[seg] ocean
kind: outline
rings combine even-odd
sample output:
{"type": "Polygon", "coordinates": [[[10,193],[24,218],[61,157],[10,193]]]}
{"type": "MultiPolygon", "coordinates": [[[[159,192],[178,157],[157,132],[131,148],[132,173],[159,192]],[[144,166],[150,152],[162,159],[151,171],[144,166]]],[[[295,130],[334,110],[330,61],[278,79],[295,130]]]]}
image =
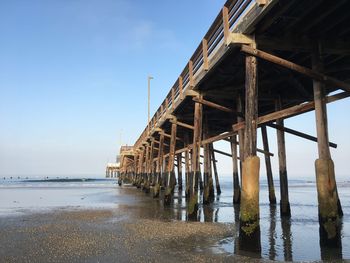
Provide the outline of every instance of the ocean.
{"type": "MultiPolygon", "coordinates": [[[[76,178],[57,177],[47,178],[0,178],[0,221],[9,216],[19,216],[31,213],[41,213],[53,210],[76,209],[108,209],[113,210],[126,209],[136,217],[187,221],[184,193],[175,192],[173,203],[170,207],[164,207],[160,199],[155,199],[130,185],[118,186],[116,179],[76,178]]],[[[234,231],[231,236],[224,238],[209,248],[213,253],[238,254],[256,258],[285,261],[312,261],[324,259],[350,259],[350,181],[337,181],[338,190],[344,213],[342,220],[342,247],[338,249],[323,249],[319,243],[319,232],[316,184],[314,180],[292,179],[289,183],[289,196],[292,215],[290,219],[281,219],[279,211],[279,205],[269,206],[266,180],[261,180],[260,187],[260,212],[261,252],[240,251],[237,245],[238,231],[234,231]]],[[[221,177],[220,181],[222,194],[216,197],[213,205],[199,205],[198,221],[203,222],[237,223],[239,210],[232,205],[232,177],[221,177]]],[[[275,181],[276,197],[279,201],[279,183],[275,181]]]]}

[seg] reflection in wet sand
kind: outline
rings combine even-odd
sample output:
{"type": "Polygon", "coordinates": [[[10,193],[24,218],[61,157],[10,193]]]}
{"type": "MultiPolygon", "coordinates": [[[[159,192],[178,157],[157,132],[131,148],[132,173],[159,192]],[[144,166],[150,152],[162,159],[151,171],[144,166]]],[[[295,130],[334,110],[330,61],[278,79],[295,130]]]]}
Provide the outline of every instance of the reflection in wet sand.
{"type": "MultiPolygon", "coordinates": [[[[240,205],[238,204],[234,204],[234,221],[236,226],[239,226],[239,221],[240,205]]],[[[236,232],[234,238],[234,254],[239,254],[238,250],[239,246],[238,241],[239,243],[239,238],[237,232],[236,230],[236,232]]],[[[237,229],[237,227],[235,228],[237,229]]]]}
{"type": "Polygon", "coordinates": [[[282,217],[281,220],[282,234],[284,253],[284,260],[287,261],[291,261],[293,260],[292,247],[292,238],[291,225],[291,221],[290,217],[282,217]]]}
{"type": "MultiPolygon", "coordinates": [[[[320,245],[321,259],[324,260],[341,260],[343,259],[342,250],[342,242],[340,236],[338,241],[339,245],[338,247],[332,247],[324,246],[322,243],[322,239],[320,236],[320,245]]],[[[342,219],[340,219],[340,232],[341,234],[343,229],[342,219]]],[[[321,226],[319,229],[320,233],[321,231],[321,226]]],[[[321,232],[320,235],[321,237],[321,232]]]]}
{"type": "Polygon", "coordinates": [[[204,221],[207,222],[213,222],[213,216],[214,208],[210,205],[205,205],[203,206],[204,216],[204,221]]]}
{"type": "MultiPolygon", "coordinates": [[[[203,205],[200,199],[197,212],[190,218],[186,208],[188,204],[184,194],[175,192],[170,206],[164,207],[162,199],[165,191],[160,191],[160,198],[153,199],[152,195],[146,194],[149,198],[144,198],[146,193],[140,192],[135,189],[138,195],[144,196],[138,206],[140,217],[158,218],[162,219],[171,220],[198,221],[207,223],[218,222],[236,223],[231,236],[224,239],[218,242],[218,247],[223,251],[232,255],[239,255],[248,256],[254,258],[264,258],[272,260],[292,261],[293,260],[315,260],[319,259],[330,260],[345,258],[342,249],[343,248],[335,249],[326,248],[321,246],[319,251],[318,246],[318,233],[313,231],[316,228],[310,227],[310,222],[315,222],[315,219],[311,218],[301,224],[299,222],[305,215],[301,207],[296,206],[294,211],[301,210],[290,218],[281,218],[276,205],[269,205],[261,206],[261,216],[260,223],[261,231],[253,238],[254,242],[249,237],[249,243],[239,232],[239,222],[240,206],[231,204],[232,195],[225,195],[217,196],[212,204],[203,205]],[[308,239],[303,238],[300,234],[308,236],[308,239]]],[[[308,209],[317,209],[316,205],[308,205],[308,209]]],[[[223,190],[228,190],[224,186],[223,190]]],[[[305,199],[305,194],[301,196],[305,199]]],[[[305,187],[301,189],[305,191],[305,187]]]]}
{"type": "Polygon", "coordinates": [[[276,256],[276,250],[275,246],[276,240],[276,205],[270,205],[270,219],[269,238],[269,259],[271,260],[275,260],[276,256]]]}
{"type": "Polygon", "coordinates": [[[253,234],[248,236],[242,231],[240,231],[239,223],[240,223],[239,217],[240,211],[240,206],[238,205],[234,205],[234,218],[237,232],[234,238],[234,254],[252,257],[257,258],[261,258],[261,241],[260,226],[253,234]]]}
{"type": "Polygon", "coordinates": [[[250,235],[248,235],[243,231],[239,231],[239,235],[238,248],[237,250],[239,255],[249,256],[252,257],[261,258],[261,237],[260,226],[258,226],[256,230],[250,235]]]}

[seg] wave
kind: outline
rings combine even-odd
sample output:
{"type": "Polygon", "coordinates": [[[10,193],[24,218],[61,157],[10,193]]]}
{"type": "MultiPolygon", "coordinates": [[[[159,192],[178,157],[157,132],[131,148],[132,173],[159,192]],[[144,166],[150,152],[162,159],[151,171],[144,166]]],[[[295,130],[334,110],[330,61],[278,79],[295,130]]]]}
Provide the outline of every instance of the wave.
{"type": "Polygon", "coordinates": [[[33,179],[23,180],[20,182],[28,182],[32,183],[43,182],[96,182],[111,181],[115,181],[115,179],[113,180],[109,179],[105,179],[87,178],[56,178],[54,179],[33,179]]]}

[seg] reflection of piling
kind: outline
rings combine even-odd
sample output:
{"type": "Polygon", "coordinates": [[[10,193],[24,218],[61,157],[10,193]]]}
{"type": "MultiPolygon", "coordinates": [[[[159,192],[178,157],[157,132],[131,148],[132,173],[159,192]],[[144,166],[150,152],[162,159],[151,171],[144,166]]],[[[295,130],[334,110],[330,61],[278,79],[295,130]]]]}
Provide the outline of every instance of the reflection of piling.
{"type": "Polygon", "coordinates": [[[270,220],[269,239],[269,246],[270,244],[269,251],[269,259],[271,260],[275,260],[276,256],[276,250],[275,246],[276,240],[275,241],[276,235],[276,206],[274,205],[270,205],[270,220]]]}
{"type": "Polygon", "coordinates": [[[293,260],[292,249],[292,242],[291,223],[291,219],[287,217],[283,217],[281,218],[282,234],[283,243],[284,255],[284,260],[287,261],[291,261],[293,260]]]}
{"type": "Polygon", "coordinates": [[[203,207],[204,217],[204,221],[207,222],[213,222],[214,209],[213,208],[211,205],[206,205],[203,207]]]}
{"type": "MultiPolygon", "coordinates": [[[[240,222],[240,204],[235,204],[233,205],[234,211],[234,221],[236,226],[239,226],[240,222]]],[[[239,254],[239,249],[240,243],[239,235],[237,235],[237,233],[235,233],[234,238],[234,254],[239,254]]],[[[238,233],[239,234],[239,230],[238,233]]]]}
{"type": "MultiPolygon", "coordinates": [[[[338,245],[339,246],[333,247],[335,246],[329,246],[325,245],[323,240],[320,239],[320,249],[321,259],[325,261],[337,261],[341,262],[341,260],[343,259],[342,244],[340,239],[338,245]]],[[[340,219],[340,232],[342,228],[342,223],[340,219]]],[[[321,226],[320,229],[320,236],[322,235],[321,232],[321,226]]]]}

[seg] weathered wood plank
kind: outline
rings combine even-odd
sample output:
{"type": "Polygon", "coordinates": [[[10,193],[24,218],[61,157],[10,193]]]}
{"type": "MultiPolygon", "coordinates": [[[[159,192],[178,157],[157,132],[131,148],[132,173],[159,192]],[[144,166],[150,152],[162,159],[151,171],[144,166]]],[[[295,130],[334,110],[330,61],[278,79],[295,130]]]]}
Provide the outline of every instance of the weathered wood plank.
{"type": "MultiPolygon", "coordinates": [[[[284,126],[280,126],[276,124],[271,123],[267,123],[266,126],[268,126],[272,128],[278,129],[283,131],[294,135],[302,138],[316,142],[318,141],[317,138],[317,137],[312,136],[293,129],[288,128],[284,126]]],[[[329,146],[335,148],[337,148],[337,144],[330,142],[329,141],[329,146]]]]}
{"type": "Polygon", "coordinates": [[[171,123],[175,123],[179,126],[189,129],[194,130],[194,126],[190,125],[186,123],[181,122],[177,120],[170,120],[171,123]]]}
{"type": "Polygon", "coordinates": [[[201,99],[197,97],[195,97],[194,96],[193,101],[200,103],[209,107],[211,107],[217,109],[221,111],[228,112],[233,112],[233,110],[226,107],[218,104],[216,103],[211,102],[207,100],[201,99]]]}
{"type": "MultiPolygon", "coordinates": [[[[313,110],[315,106],[313,101],[302,104],[294,106],[268,114],[259,117],[258,120],[258,125],[267,123],[273,121],[277,119],[284,119],[298,115],[313,110]]],[[[337,94],[325,97],[325,102],[328,103],[334,102],[345,98],[350,97],[350,93],[346,92],[342,92],[337,94]]],[[[245,121],[232,125],[234,131],[237,131],[241,129],[244,129],[245,125],[245,121]]]]}
{"type": "Polygon", "coordinates": [[[340,88],[345,91],[350,92],[350,84],[344,82],[329,76],[323,74],[316,71],[289,61],[285,59],[279,57],[257,49],[255,49],[246,45],[242,45],[241,50],[246,53],[260,58],[278,65],[289,69],[309,77],[315,80],[317,80],[326,84],[340,88]]]}

